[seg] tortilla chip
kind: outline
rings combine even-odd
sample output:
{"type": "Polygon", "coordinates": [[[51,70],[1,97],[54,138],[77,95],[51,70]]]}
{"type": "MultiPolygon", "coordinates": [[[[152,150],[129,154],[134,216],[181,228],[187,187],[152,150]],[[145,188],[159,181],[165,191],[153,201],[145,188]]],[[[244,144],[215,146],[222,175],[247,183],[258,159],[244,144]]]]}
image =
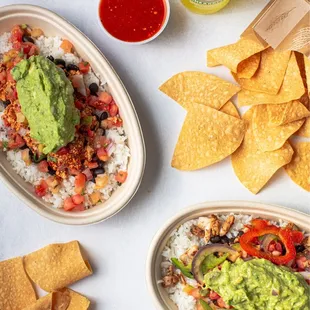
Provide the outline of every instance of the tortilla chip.
{"type": "Polygon", "coordinates": [[[23,310],[64,310],[68,309],[71,299],[71,298],[68,294],[64,294],[60,292],[53,292],[43,297],[36,301],[36,303],[31,306],[23,310]]]}
{"type": "Polygon", "coordinates": [[[300,129],[300,130],[295,133],[295,135],[303,137],[310,138],[310,117],[307,117],[303,125],[300,129]]]}
{"type": "Polygon", "coordinates": [[[253,91],[276,95],[279,91],[283,82],[283,81],[290,57],[292,51],[276,52],[272,48],[268,48],[261,53],[261,60],[259,68],[255,74],[252,78],[248,79],[239,78],[238,75],[234,74],[233,75],[237,82],[241,85],[242,89],[245,89],[253,91]]]}
{"type": "Polygon", "coordinates": [[[238,66],[238,70],[237,77],[239,78],[250,79],[257,71],[259,67],[261,59],[261,54],[259,53],[257,53],[247,59],[243,60],[238,66]]]}
{"type": "Polygon", "coordinates": [[[298,142],[292,146],[295,152],[292,160],[285,168],[287,173],[294,182],[307,191],[310,192],[310,142],[298,142]]]}
{"type": "Polygon", "coordinates": [[[266,48],[259,43],[250,39],[245,38],[241,38],[240,40],[233,44],[213,49],[207,52],[207,66],[214,66],[214,63],[222,64],[231,70],[232,72],[237,73],[238,71],[238,65],[244,60],[255,54],[260,52],[266,48]]]}
{"type": "Polygon", "coordinates": [[[247,123],[247,129],[242,145],[232,155],[232,163],[235,173],[242,184],[253,193],[256,194],[264,187],[278,169],[290,162],[293,154],[293,150],[289,143],[287,142],[278,150],[270,152],[264,152],[256,145],[252,124],[252,120],[254,109],[252,108],[247,111],[243,118],[247,123]]]}
{"type": "Polygon", "coordinates": [[[63,288],[79,280],[92,274],[92,270],[88,263],[83,260],[78,241],[72,241],[72,242],[60,244],[52,244],[45,247],[24,257],[25,268],[30,278],[40,287],[44,290],[49,292],[63,288]]]}
{"type": "Polygon", "coordinates": [[[279,126],[285,124],[299,120],[310,116],[310,112],[301,102],[297,101],[290,101],[292,102],[281,104],[271,105],[267,105],[268,117],[269,121],[269,125],[273,127],[279,126]]]}
{"type": "Polygon", "coordinates": [[[175,149],[172,161],[172,166],[180,170],[196,170],[210,165],[220,161],[235,151],[241,143],[245,132],[245,123],[241,120],[223,113],[204,105],[198,104],[193,104],[187,115],[175,149]]]}
{"type": "Polygon", "coordinates": [[[207,62],[207,66],[209,67],[213,67],[221,65],[220,63],[219,63],[209,55],[208,54],[207,62]]]}
{"type": "Polygon", "coordinates": [[[198,103],[207,105],[218,110],[240,90],[238,86],[230,83],[215,76],[203,72],[193,71],[178,73],[172,77],[158,88],[164,93],[176,101],[186,109],[190,108],[192,103],[198,103]]]}
{"type": "Polygon", "coordinates": [[[259,149],[263,151],[273,151],[278,149],[282,147],[290,136],[294,134],[297,130],[301,128],[302,124],[304,123],[304,119],[293,122],[279,126],[275,127],[270,126],[269,122],[268,115],[267,105],[261,105],[253,107],[254,112],[252,120],[254,138],[259,149]]]}
{"type": "Polygon", "coordinates": [[[276,95],[269,94],[251,91],[249,90],[241,90],[238,95],[238,106],[242,106],[264,104],[276,104],[285,103],[290,101],[297,100],[302,97],[305,92],[303,81],[299,70],[295,55],[296,54],[292,53],[290,59],[284,78],[283,83],[278,94],[276,95]]]}
{"type": "Polygon", "coordinates": [[[20,257],[15,258],[0,262],[0,309],[8,309],[21,310],[30,305],[36,301],[36,295],[31,283],[25,272],[23,264],[23,259],[20,257]]]}
{"type": "Polygon", "coordinates": [[[308,57],[304,56],[304,61],[306,76],[307,86],[308,92],[309,97],[310,95],[310,61],[308,57]]]}
{"type": "Polygon", "coordinates": [[[70,289],[66,288],[63,289],[59,291],[70,296],[71,298],[71,300],[68,310],[86,310],[88,309],[90,305],[90,301],[84,296],[70,289]]]}
{"type": "Polygon", "coordinates": [[[240,118],[239,112],[238,111],[234,104],[230,101],[229,101],[219,110],[222,112],[229,115],[233,116],[237,118],[240,118]]]}

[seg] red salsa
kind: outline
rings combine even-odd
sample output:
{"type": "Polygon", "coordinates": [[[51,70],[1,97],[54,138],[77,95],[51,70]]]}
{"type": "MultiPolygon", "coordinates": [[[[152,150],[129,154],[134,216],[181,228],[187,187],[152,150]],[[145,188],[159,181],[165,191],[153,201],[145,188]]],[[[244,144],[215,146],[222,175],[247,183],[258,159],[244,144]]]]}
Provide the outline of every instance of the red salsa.
{"type": "Polygon", "coordinates": [[[100,20],[107,31],[113,36],[118,39],[129,42],[140,42],[152,37],[160,30],[165,18],[166,10],[164,0],[101,0],[99,10],[100,20]]]}

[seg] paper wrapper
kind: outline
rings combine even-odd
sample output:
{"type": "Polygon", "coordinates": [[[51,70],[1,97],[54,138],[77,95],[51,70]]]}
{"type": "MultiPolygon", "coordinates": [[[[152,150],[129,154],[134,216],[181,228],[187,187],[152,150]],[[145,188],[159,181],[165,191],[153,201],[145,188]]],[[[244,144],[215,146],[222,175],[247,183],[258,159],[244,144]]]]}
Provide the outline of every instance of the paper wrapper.
{"type": "Polygon", "coordinates": [[[88,262],[83,260],[78,241],[72,241],[72,242],[61,244],[52,244],[45,247],[24,257],[24,263],[26,271],[32,281],[45,291],[50,292],[58,290],[68,286],[75,282],[92,274],[92,270],[88,262]]]}
{"type": "Polygon", "coordinates": [[[276,50],[291,50],[298,51],[310,58],[310,4],[308,0],[271,0],[270,2],[242,34],[242,37],[252,38],[259,41],[266,46],[269,45],[276,50]]]}

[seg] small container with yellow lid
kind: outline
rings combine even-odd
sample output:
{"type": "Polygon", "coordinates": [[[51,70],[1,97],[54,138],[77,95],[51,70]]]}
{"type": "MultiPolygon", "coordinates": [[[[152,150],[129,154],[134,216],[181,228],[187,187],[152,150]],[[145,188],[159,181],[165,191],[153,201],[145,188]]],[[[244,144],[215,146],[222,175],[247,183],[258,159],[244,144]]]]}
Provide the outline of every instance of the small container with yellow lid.
{"type": "Polygon", "coordinates": [[[199,14],[212,14],[217,12],[224,8],[230,1],[231,0],[181,0],[184,6],[193,12],[199,14]]]}

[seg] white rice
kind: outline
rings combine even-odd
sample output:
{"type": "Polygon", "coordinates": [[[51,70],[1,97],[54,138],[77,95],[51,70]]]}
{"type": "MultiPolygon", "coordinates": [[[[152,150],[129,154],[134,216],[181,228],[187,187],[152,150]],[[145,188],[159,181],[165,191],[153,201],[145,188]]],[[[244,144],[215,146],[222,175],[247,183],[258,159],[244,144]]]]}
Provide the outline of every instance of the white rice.
{"type": "Polygon", "coordinates": [[[2,59],[1,54],[3,54],[11,49],[12,49],[12,44],[9,42],[10,32],[6,32],[1,35],[0,36],[0,59],[1,57],[2,59]]]}
{"type": "MultiPolygon", "coordinates": [[[[105,130],[107,138],[111,140],[113,144],[109,151],[110,160],[106,162],[104,169],[109,176],[109,184],[100,190],[102,202],[109,199],[111,195],[119,186],[115,179],[115,175],[119,171],[127,171],[127,168],[130,155],[130,151],[127,145],[127,137],[122,127],[105,130]]],[[[75,53],[65,53],[60,46],[62,42],[61,38],[57,36],[53,37],[40,36],[34,43],[40,48],[40,54],[44,56],[51,56],[62,59],[68,64],[78,64],[82,59],[75,53]]],[[[28,182],[36,186],[41,179],[45,179],[50,175],[45,173],[41,173],[33,163],[27,167],[21,156],[21,151],[7,151],[7,157],[16,172],[28,182]]],[[[63,181],[59,192],[55,194],[49,193],[43,198],[46,202],[51,203],[54,208],[61,208],[65,199],[75,194],[74,189],[74,184],[75,178],[71,175],[68,179],[63,181]]],[[[92,70],[87,74],[83,75],[84,81],[87,87],[92,83],[97,83],[101,91],[109,89],[105,82],[97,73],[97,76],[92,70]]],[[[0,36],[0,56],[12,48],[12,46],[8,41],[10,33],[5,33],[0,36]]],[[[92,182],[88,182],[85,191],[85,207],[91,206],[89,196],[94,190],[95,184],[92,182]]],[[[8,141],[7,133],[7,129],[4,125],[1,116],[3,113],[0,112],[0,141],[8,141]]],[[[19,132],[23,136],[23,132],[19,132]]]]}
{"type": "MultiPolygon", "coordinates": [[[[185,253],[190,248],[196,245],[200,247],[206,244],[203,238],[199,238],[190,232],[192,225],[197,225],[199,221],[200,221],[206,218],[200,218],[192,220],[186,222],[173,231],[162,253],[163,259],[161,266],[163,277],[166,273],[166,269],[171,265],[171,258],[175,257],[179,259],[181,255],[185,253]]],[[[196,302],[194,298],[183,292],[183,285],[179,282],[176,286],[167,288],[166,289],[170,299],[177,305],[179,310],[196,310],[196,302]]],[[[230,238],[236,237],[245,224],[249,224],[253,217],[249,215],[236,214],[235,217],[235,221],[229,232],[226,236],[230,238]]],[[[186,282],[193,287],[197,287],[197,281],[187,278],[186,278],[186,282]]],[[[218,217],[222,223],[224,222],[229,215],[219,215],[218,217]]],[[[181,272],[176,269],[177,274],[181,272]]]]}
{"type": "Polygon", "coordinates": [[[28,166],[24,162],[21,157],[21,151],[11,150],[7,152],[7,158],[8,160],[11,164],[13,168],[17,173],[18,174],[25,179],[25,181],[30,183],[34,185],[37,185],[40,181],[41,179],[46,178],[50,175],[45,173],[40,172],[37,168],[37,165],[33,163],[28,166]]]}
{"type": "Polygon", "coordinates": [[[0,112],[0,141],[4,142],[8,141],[7,129],[6,128],[4,125],[4,123],[1,116],[2,116],[3,112],[0,112]]]}

